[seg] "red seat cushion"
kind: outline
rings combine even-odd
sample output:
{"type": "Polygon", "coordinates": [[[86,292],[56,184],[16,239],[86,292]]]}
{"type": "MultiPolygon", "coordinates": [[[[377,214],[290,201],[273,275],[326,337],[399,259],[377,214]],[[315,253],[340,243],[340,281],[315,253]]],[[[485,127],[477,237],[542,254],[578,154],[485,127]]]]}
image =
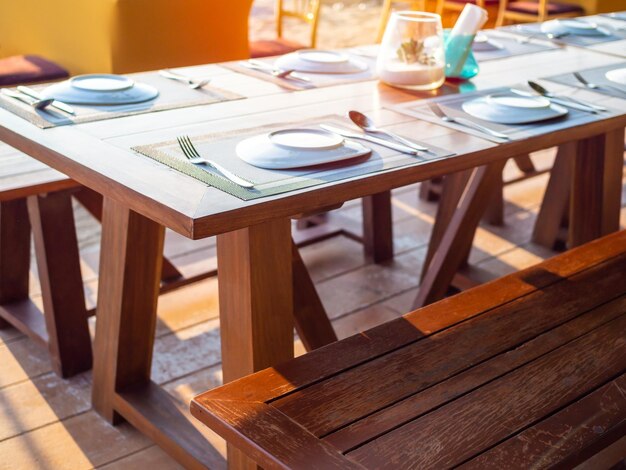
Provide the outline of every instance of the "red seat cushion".
{"type": "Polygon", "coordinates": [[[307,46],[281,38],[278,38],[273,40],[264,40],[254,41],[250,43],[250,54],[252,58],[257,58],[282,55],[301,49],[303,49],[307,46]]]}
{"type": "Polygon", "coordinates": [[[9,86],[27,83],[49,81],[65,78],[69,76],[68,71],[61,67],[55,63],[38,56],[30,55],[21,55],[8,57],[0,60],[0,86],[9,86]]]}
{"type": "MultiPolygon", "coordinates": [[[[507,10],[522,13],[537,15],[539,14],[539,5],[537,2],[529,1],[515,1],[508,4],[507,10]]],[[[550,15],[554,15],[578,12],[583,13],[584,11],[581,5],[561,3],[548,3],[547,8],[547,13],[550,15]]]]}
{"type": "MultiPolygon", "coordinates": [[[[477,4],[476,0],[446,0],[456,3],[464,4],[466,3],[477,4]]],[[[485,0],[485,5],[495,5],[499,4],[499,0],[485,0]]]]}

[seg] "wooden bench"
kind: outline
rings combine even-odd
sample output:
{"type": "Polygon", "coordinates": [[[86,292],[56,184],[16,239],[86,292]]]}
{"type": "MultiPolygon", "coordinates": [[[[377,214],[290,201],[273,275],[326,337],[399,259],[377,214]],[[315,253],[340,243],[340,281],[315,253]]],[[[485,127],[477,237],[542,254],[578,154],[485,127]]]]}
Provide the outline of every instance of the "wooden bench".
{"type": "MultiPolygon", "coordinates": [[[[448,298],[408,314],[396,320],[197,396],[191,403],[191,413],[263,467],[270,468],[471,468],[571,468],[595,455],[596,468],[615,466],[626,453],[626,244],[626,230],[582,246],[530,268],[448,298]]],[[[249,466],[250,462],[234,452],[231,467],[249,466]]]]}

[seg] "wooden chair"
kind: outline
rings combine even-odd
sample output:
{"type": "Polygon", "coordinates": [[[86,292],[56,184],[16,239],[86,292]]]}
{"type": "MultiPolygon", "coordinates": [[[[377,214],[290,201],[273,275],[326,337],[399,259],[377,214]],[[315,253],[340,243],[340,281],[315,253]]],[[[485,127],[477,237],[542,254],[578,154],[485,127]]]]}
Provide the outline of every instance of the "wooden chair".
{"type": "Polygon", "coordinates": [[[582,16],[585,12],[583,7],[574,3],[549,2],[548,0],[540,0],[536,1],[530,0],[516,0],[512,1],[506,0],[500,0],[500,4],[496,24],[499,27],[504,25],[508,22],[541,22],[553,19],[582,16]]]}
{"type": "Polygon", "coordinates": [[[264,468],[471,468],[572,468],[593,458],[588,468],[623,468],[626,444],[623,438],[626,420],[626,230],[595,241],[532,267],[415,311],[397,319],[298,358],[235,381],[197,396],[191,403],[191,413],[233,445],[231,468],[250,468],[250,459],[264,468]]]}
{"type": "Polygon", "coordinates": [[[385,29],[395,4],[409,5],[410,10],[421,11],[425,11],[426,7],[426,0],[411,0],[407,1],[397,0],[384,0],[381,12],[381,16],[378,29],[377,38],[376,42],[378,43],[381,42],[385,31],[385,29]]]}
{"type": "Polygon", "coordinates": [[[317,32],[321,2],[321,0],[276,0],[275,15],[277,39],[252,41],[250,44],[250,55],[254,58],[282,55],[299,49],[310,48],[316,48],[317,32]],[[283,37],[283,22],[285,18],[294,18],[309,25],[310,31],[308,44],[303,44],[289,40],[283,37]]]}

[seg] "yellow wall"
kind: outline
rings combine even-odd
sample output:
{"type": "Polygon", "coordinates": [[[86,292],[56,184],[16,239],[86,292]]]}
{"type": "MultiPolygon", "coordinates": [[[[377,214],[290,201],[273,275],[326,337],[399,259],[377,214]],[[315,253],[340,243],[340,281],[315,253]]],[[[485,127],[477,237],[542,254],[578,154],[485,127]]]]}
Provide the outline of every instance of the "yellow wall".
{"type": "Polygon", "coordinates": [[[72,74],[100,72],[120,73],[237,59],[248,57],[248,17],[252,0],[0,0],[0,57],[18,54],[39,54],[56,62],[69,69],[72,74]]]}

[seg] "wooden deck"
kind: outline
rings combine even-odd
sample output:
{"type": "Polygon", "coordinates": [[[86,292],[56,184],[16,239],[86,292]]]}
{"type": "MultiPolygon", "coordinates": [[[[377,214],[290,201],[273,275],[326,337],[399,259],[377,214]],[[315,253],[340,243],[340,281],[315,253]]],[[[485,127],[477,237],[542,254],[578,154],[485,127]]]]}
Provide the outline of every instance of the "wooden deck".
{"type": "MultiPolygon", "coordinates": [[[[59,379],[52,371],[45,351],[14,329],[0,330],[0,469],[19,469],[42,468],[51,469],[126,468],[149,467],[153,469],[180,468],[165,453],[128,425],[112,427],[90,409],[91,374],[87,372],[68,380],[59,379]]],[[[302,249],[302,253],[340,339],[401,315],[409,310],[417,289],[421,267],[436,208],[436,204],[417,201],[417,186],[395,190],[393,199],[396,259],[389,265],[366,264],[359,244],[345,237],[334,238],[302,249]]],[[[217,290],[217,279],[213,278],[162,296],[159,305],[159,319],[153,366],[153,379],[163,387],[186,408],[192,396],[221,382],[217,290]]],[[[500,275],[529,266],[555,253],[529,243],[533,224],[547,181],[547,174],[505,188],[505,227],[481,226],[469,260],[494,274],[500,275]]],[[[192,242],[168,233],[167,255],[189,274],[215,266],[214,239],[192,242]]],[[[96,297],[99,227],[85,214],[79,211],[78,218],[87,299],[93,303],[96,297]]],[[[346,205],[332,217],[354,222],[360,219],[360,207],[354,202],[346,205]]],[[[626,191],[622,198],[622,227],[626,227],[626,191]]],[[[539,167],[550,162],[551,152],[543,152],[539,161],[539,167]]],[[[218,437],[212,437],[222,453],[226,448],[218,437]]],[[[33,279],[33,291],[38,290],[37,281],[33,279]]]]}

